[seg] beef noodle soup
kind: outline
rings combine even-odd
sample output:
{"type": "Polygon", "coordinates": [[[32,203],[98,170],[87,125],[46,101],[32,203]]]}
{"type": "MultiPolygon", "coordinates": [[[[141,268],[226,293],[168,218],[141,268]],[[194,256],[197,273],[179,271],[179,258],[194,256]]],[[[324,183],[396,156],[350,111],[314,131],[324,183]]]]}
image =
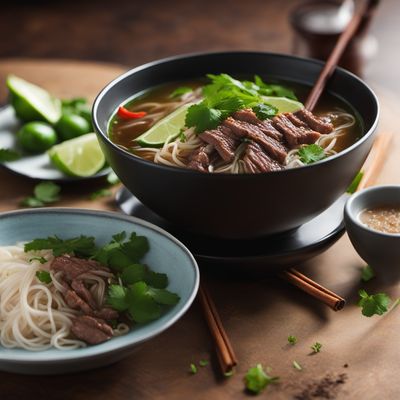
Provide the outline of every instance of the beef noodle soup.
{"type": "Polygon", "coordinates": [[[295,83],[265,83],[258,75],[252,80],[237,80],[226,74],[208,75],[208,79],[170,83],[151,89],[130,99],[114,113],[109,125],[109,136],[114,143],[137,156],[160,164],[213,173],[260,173],[298,167],[316,162],[339,152],[354,143],[363,134],[361,123],[355,112],[346,102],[328,93],[323,96],[313,113],[305,110],[302,103],[309,92],[309,87],[295,83]]]}

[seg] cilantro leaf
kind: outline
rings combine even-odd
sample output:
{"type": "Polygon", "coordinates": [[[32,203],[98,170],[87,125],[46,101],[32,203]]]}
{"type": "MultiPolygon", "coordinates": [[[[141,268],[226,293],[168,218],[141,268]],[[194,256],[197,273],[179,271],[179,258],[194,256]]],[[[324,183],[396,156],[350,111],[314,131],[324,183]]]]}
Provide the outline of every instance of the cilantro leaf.
{"type": "Polygon", "coordinates": [[[199,363],[200,366],[203,367],[207,366],[209,363],[209,361],[205,360],[200,360],[199,363]]]}
{"type": "Polygon", "coordinates": [[[148,269],[145,275],[144,279],[147,284],[155,288],[160,289],[165,289],[168,285],[168,277],[166,274],[162,273],[155,272],[148,269]]]}
{"type": "Polygon", "coordinates": [[[34,239],[33,241],[29,242],[24,245],[24,251],[27,252],[37,250],[49,249],[53,250],[53,256],[59,256],[65,254],[74,254],[80,256],[92,256],[96,249],[94,241],[94,237],[89,237],[82,235],[79,237],[65,240],[61,239],[56,236],[45,238],[34,239]]]}
{"type": "Polygon", "coordinates": [[[382,315],[388,311],[388,308],[391,301],[390,297],[384,293],[380,293],[373,295],[369,295],[365,290],[361,289],[359,292],[360,299],[357,305],[362,308],[362,314],[365,316],[370,317],[374,315],[382,315]]]}
{"type": "Polygon", "coordinates": [[[183,87],[179,87],[172,92],[169,97],[173,98],[180,97],[185,94],[193,91],[193,89],[189,87],[181,86],[183,87]]]}
{"type": "Polygon", "coordinates": [[[373,278],[375,277],[375,273],[371,266],[370,265],[366,265],[361,271],[361,280],[365,282],[367,282],[373,278]]]}
{"type": "Polygon", "coordinates": [[[317,342],[315,343],[311,346],[311,351],[312,349],[313,353],[319,353],[321,351],[322,345],[321,343],[317,342]]]}
{"type": "Polygon", "coordinates": [[[292,345],[295,345],[297,342],[297,338],[295,336],[291,335],[289,335],[287,341],[288,339],[288,343],[292,345]]]}
{"type": "Polygon", "coordinates": [[[116,234],[112,236],[112,241],[118,243],[120,243],[124,241],[126,237],[126,232],[124,231],[121,232],[116,234]]]}
{"type": "Polygon", "coordinates": [[[48,284],[52,282],[52,280],[51,276],[49,272],[44,270],[38,270],[35,275],[40,282],[48,284]]]}
{"type": "Polygon", "coordinates": [[[212,129],[217,127],[220,123],[222,116],[222,112],[214,108],[208,108],[205,104],[201,103],[199,104],[195,104],[189,107],[186,115],[185,124],[188,127],[195,127],[195,132],[200,133],[208,129],[212,129]]]}
{"type": "Polygon", "coordinates": [[[147,271],[146,266],[141,264],[132,264],[124,268],[122,272],[121,277],[122,282],[126,285],[131,285],[135,283],[140,281],[144,281],[147,271]]]}
{"type": "Polygon", "coordinates": [[[326,156],[322,147],[316,144],[312,144],[301,147],[298,151],[298,155],[299,155],[301,161],[306,164],[310,164],[316,162],[325,158],[326,156]]]}
{"type": "Polygon", "coordinates": [[[274,117],[278,112],[277,108],[270,105],[264,103],[260,103],[252,108],[256,115],[260,120],[263,120],[274,117]]]}
{"type": "Polygon", "coordinates": [[[0,163],[10,162],[13,161],[17,160],[21,158],[21,154],[18,152],[12,149],[4,148],[0,148],[0,163]]]}
{"type": "Polygon", "coordinates": [[[356,192],[360,183],[361,180],[364,174],[362,171],[359,171],[349,186],[346,190],[347,193],[352,194],[356,192]]]}
{"type": "Polygon", "coordinates": [[[269,384],[277,382],[279,379],[279,377],[273,377],[267,374],[264,370],[261,364],[257,364],[256,367],[250,368],[245,375],[245,379],[246,389],[253,393],[258,394],[262,392],[269,384]]]}
{"type": "Polygon", "coordinates": [[[106,197],[108,197],[112,195],[112,191],[110,189],[106,188],[102,188],[90,194],[89,199],[91,200],[95,200],[99,198],[106,197]]]}
{"type": "Polygon", "coordinates": [[[30,261],[28,262],[37,261],[41,264],[43,264],[47,262],[48,260],[45,258],[41,256],[42,257],[32,257],[32,258],[28,260],[30,261]]]}
{"type": "Polygon", "coordinates": [[[108,289],[108,295],[106,301],[106,303],[112,307],[114,309],[121,312],[127,310],[128,308],[128,303],[126,299],[126,295],[127,291],[126,290],[123,286],[117,285],[110,285],[108,289]]]}
{"type": "Polygon", "coordinates": [[[121,245],[121,250],[130,258],[132,262],[137,262],[147,253],[149,249],[149,245],[148,240],[145,236],[138,236],[134,231],[130,236],[129,240],[121,245]]]}
{"type": "Polygon", "coordinates": [[[190,364],[190,368],[189,372],[192,374],[196,374],[198,371],[198,370],[195,364],[193,363],[190,364]]]}
{"type": "Polygon", "coordinates": [[[59,194],[61,189],[60,186],[59,186],[52,182],[42,182],[35,186],[34,191],[34,195],[36,198],[44,203],[51,203],[55,202],[59,200],[59,194]]]}
{"type": "Polygon", "coordinates": [[[302,370],[302,366],[296,361],[294,359],[293,363],[293,367],[298,370],[300,371],[302,370]]]}
{"type": "Polygon", "coordinates": [[[144,282],[137,282],[129,287],[127,294],[127,300],[129,305],[128,310],[130,315],[135,322],[139,323],[143,323],[151,321],[156,319],[160,317],[161,313],[161,309],[160,305],[156,302],[149,292],[147,284],[144,282]]]}
{"type": "Polygon", "coordinates": [[[175,305],[179,302],[180,298],[177,294],[171,292],[165,289],[158,289],[149,287],[148,292],[152,297],[158,304],[169,305],[175,305]]]}
{"type": "Polygon", "coordinates": [[[280,85],[274,84],[267,84],[257,75],[254,76],[255,83],[260,89],[259,91],[262,95],[269,96],[285,97],[293,100],[297,100],[297,98],[292,90],[286,87],[280,85]]]}

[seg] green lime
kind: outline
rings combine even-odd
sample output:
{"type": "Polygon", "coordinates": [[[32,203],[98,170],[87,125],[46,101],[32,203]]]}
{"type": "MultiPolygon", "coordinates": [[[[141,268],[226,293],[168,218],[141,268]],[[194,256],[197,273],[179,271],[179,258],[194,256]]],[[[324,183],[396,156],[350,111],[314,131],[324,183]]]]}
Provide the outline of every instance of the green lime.
{"type": "Polygon", "coordinates": [[[100,147],[95,133],[89,133],[76,138],[65,141],[63,143],[53,146],[48,152],[51,160],[56,167],[67,175],[85,177],[94,175],[105,165],[105,158],[100,147]]]}
{"type": "Polygon", "coordinates": [[[67,140],[75,138],[85,134],[89,133],[91,129],[89,122],[83,117],[79,115],[66,113],[67,114],[63,114],[55,126],[57,132],[62,140],[67,140]]]}
{"type": "Polygon", "coordinates": [[[194,103],[189,103],[183,105],[161,120],[154,125],[147,131],[136,139],[139,144],[144,147],[162,147],[165,142],[175,139],[179,134],[181,130],[185,125],[185,119],[188,108],[194,103]]]}
{"type": "Polygon", "coordinates": [[[297,101],[283,97],[263,96],[262,96],[266,103],[273,106],[277,108],[279,113],[290,112],[294,112],[299,110],[303,108],[303,104],[297,101]]]}
{"type": "Polygon", "coordinates": [[[57,135],[55,131],[52,126],[44,122],[29,122],[21,127],[17,134],[18,141],[22,148],[27,151],[33,153],[38,153],[43,152],[51,148],[57,141],[57,135]]]}
{"type": "Polygon", "coordinates": [[[11,103],[16,113],[17,117],[24,121],[45,121],[53,124],[57,122],[61,115],[61,104],[60,100],[55,98],[42,88],[13,75],[9,75],[6,82],[10,92],[11,103]]]}

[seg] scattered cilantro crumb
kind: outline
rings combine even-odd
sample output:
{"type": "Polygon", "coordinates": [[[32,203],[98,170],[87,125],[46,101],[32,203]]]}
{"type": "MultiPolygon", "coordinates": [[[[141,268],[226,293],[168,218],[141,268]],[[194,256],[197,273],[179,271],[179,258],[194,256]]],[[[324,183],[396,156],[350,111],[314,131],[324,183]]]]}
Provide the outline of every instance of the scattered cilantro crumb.
{"type": "Polygon", "coordinates": [[[106,188],[103,188],[93,192],[89,197],[90,200],[94,200],[105,197],[108,197],[112,195],[112,191],[110,189],[106,188]]]}
{"type": "Polygon", "coordinates": [[[250,368],[247,372],[245,376],[245,381],[246,389],[251,392],[257,394],[261,393],[269,384],[276,383],[279,379],[279,377],[273,377],[266,373],[263,368],[261,364],[258,364],[254,367],[250,368]]]}
{"type": "Polygon", "coordinates": [[[319,353],[321,351],[322,345],[321,343],[317,342],[316,342],[311,346],[311,351],[312,349],[313,353],[319,353]]]}
{"type": "Polygon", "coordinates": [[[361,180],[364,174],[362,171],[359,171],[349,186],[346,190],[347,193],[352,194],[356,192],[360,183],[361,180]]]}
{"type": "Polygon", "coordinates": [[[199,363],[200,366],[203,367],[207,366],[209,363],[209,361],[207,360],[200,360],[199,363]]]}
{"type": "Polygon", "coordinates": [[[326,156],[323,148],[320,146],[316,144],[309,144],[311,145],[306,145],[302,147],[298,150],[298,155],[301,161],[306,164],[310,164],[321,160],[325,158],[326,156]]]}
{"type": "Polygon", "coordinates": [[[191,363],[190,366],[190,373],[194,375],[195,374],[199,371],[198,370],[195,364],[193,363],[191,363]]]}
{"type": "Polygon", "coordinates": [[[375,277],[375,273],[371,266],[370,265],[366,265],[361,271],[361,280],[365,282],[367,282],[373,278],[375,277]]]}
{"type": "Polygon", "coordinates": [[[235,374],[235,370],[233,367],[231,370],[224,372],[224,377],[230,378],[231,377],[235,374]]]}
{"type": "Polygon", "coordinates": [[[0,163],[15,161],[21,158],[21,154],[18,152],[12,149],[4,148],[0,148],[0,163]]]}
{"type": "Polygon", "coordinates": [[[296,361],[294,359],[293,363],[293,367],[298,370],[300,371],[302,370],[302,366],[296,361]]]}
{"type": "Polygon", "coordinates": [[[369,295],[363,288],[359,292],[360,299],[357,305],[362,308],[362,314],[367,317],[370,317],[374,315],[382,315],[387,312],[391,301],[390,297],[384,293],[378,293],[373,295],[369,295]]]}
{"type": "Polygon", "coordinates": [[[40,282],[48,284],[52,282],[52,280],[51,276],[49,272],[44,270],[40,270],[36,272],[36,276],[37,278],[40,282]]]}
{"type": "Polygon", "coordinates": [[[21,201],[20,205],[24,207],[29,207],[33,208],[38,207],[42,207],[60,200],[60,196],[59,196],[61,189],[58,185],[52,182],[41,182],[35,186],[33,192],[33,196],[29,196],[21,201]]]}
{"type": "Polygon", "coordinates": [[[31,257],[33,258],[29,259],[29,262],[36,261],[37,261],[41,264],[43,264],[47,262],[47,259],[42,256],[40,257],[31,257]]]}
{"type": "Polygon", "coordinates": [[[297,337],[293,336],[294,335],[289,335],[287,339],[289,344],[291,345],[295,345],[297,342],[297,337]]]}

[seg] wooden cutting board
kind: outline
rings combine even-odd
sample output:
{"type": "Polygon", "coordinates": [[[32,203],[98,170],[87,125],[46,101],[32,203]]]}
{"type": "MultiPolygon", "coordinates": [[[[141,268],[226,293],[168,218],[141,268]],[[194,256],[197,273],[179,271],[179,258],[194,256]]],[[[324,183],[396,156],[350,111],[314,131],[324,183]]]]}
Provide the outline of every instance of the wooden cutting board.
{"type": "MultiPolygon", "coordinates": [[[[228,379],[220,377],[210,337],[197,304],[175,325],[162,335],[143,345],[142,349],[115,365],[74,375],[46,377],[21,376],[0,372],[1,389],[0,400],[30,400],[40,398],[87,400],[134,398],[139,399],[243,399],[249,397],[244,392],[243,377],[247,369],[257,363],[272,367],[272,374],[280,376],[280,383],[268,388],[260,398],[287,399],[312,391],[329,375],[334,387],[328,390],[334,399],[400,399],[398,375],[400,308],[383,317],[365,318],[356,306],[358,289],[364,287],[371,292],[386,291],[394,298],[400,296],[399,284],[392,280],[390,272],[377,269],[377,278],[364,285],[360,284],[360,269],[364,264],[355,252],[345,236],[327,252],[304,265],[301,269],[320,282],[346,298],[348,303],[343,311],[335,313],[287,284],[274,278],[251,280],[244,268],[242,276],[207,277],[210,288],[239,360],[236,374],[228,379]],[[196,375],[189,375],[189,364],[209,359],[210,365],[200,369],[196,375]],[[310,356],[310,346],[317,341],[323,344],[321,353],[310,356]],[[287,344],[287,335],[296,335],[299,344],[292,347],[287,344]],[[302,371],[295,370],[292,365],[294,359],[304,367],[302,371]]],[[[104,85],[125,70],[120,66],[69,61],[3,60],[0,64],[0,101],[5,101],[4,81],[7,73],[13,73],[41,85],[58,96],[65,97],[83,95],[92,99],[104,85]]],[[[0,211],[17,209],[19,200],[31,193],[33,183],[0,170],[0,211]]],[[[103,185],[85,184],[69,185],[63,188],[63,200],[57,205],[100,209],[115,209],[111,198],[91,202],[86,198],[91,191],[103,185]]],[[[382,107],[381,130],[398,130],[397,117],[400,102],[385,91],[379,90],[382,107]]],[[[399,169],[400,139],[396,131],[392,147],[378,183],[400,183],[399,169]]]]}

